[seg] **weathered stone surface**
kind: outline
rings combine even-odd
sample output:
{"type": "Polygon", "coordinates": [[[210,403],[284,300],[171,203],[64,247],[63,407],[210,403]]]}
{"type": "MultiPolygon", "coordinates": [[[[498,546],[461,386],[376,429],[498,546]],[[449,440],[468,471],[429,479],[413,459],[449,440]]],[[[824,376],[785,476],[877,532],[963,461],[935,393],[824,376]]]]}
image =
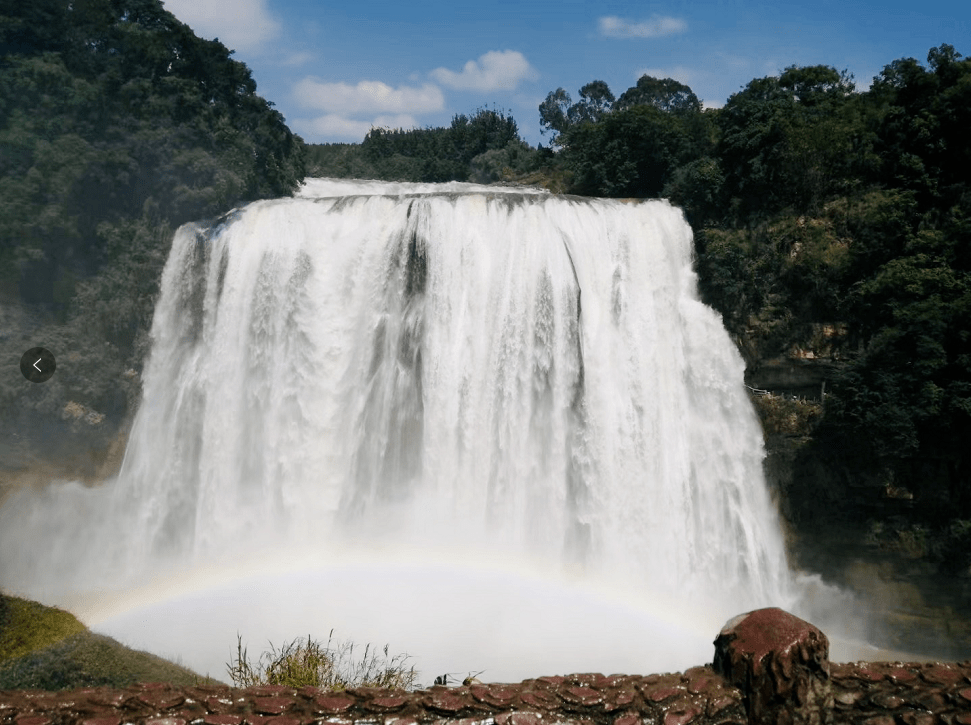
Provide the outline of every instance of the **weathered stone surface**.
{"type": "Polygon", "coordinates": [[[386,710],[390,711],[399,709],[403,707],[407,701],[405,693],[399,694],[389,694],[373,698],[370,702],[371,707],[381,710],[386,710]]]}
{"type": "Polygon", "coordinates": [[[932,663],[921,670],[920,675],[922,679],[931,684],[944,685],[952,685],[960,683],[967,683],[964,674],[960,671],[949,665],[941,663],[932,663]]]}
{"type": "Polygon", "coordinates": [[[722,678],[707,668],[693,668],[685,673],[687,680],[687,689],[689,693],[697,694],[708,690],[714,686],[723,682],[722,678]]]}
{"type": "Polygon", "coordinates": [[[294,699],[291,697],[273,697],[257,696],[253,702],[253,710],[257,713],[267,715],[278,715],[284,712],[286,709],[294,704],[294,699]]]}
{"type": "Polygon", "coordinates": [[[409,716],[391,715],[384,718],[383,725],[418,725],[418,721],[416,718],[409,716]]]}
{"type": "MultiPolygon", "coordinates": [[[[423,691],[410,692],[360,687],[336,693],[308,686],[300,689],[275,686],[242,690],[212,685],[181,688],[157,684],[138,685],[124,689],[88,688],[70,692],[48,693],[25,691],[0,692],[0,725],[319,725],[744,725],[810,722],[804,718],[804,695],[794,683],[801,671],[819,663],[806,653],[804,630],[783,619],[784,627],[764,628],[735,638],[747,678],[740,681],[745,689],[761,683],[759,676],[773,679],[774,693],[788,693],[791,708],[771,719],[752,720],[747,709],[751,690],[741,690],[710,666],[689,668],[686,672],[643,676],[588,673],[530,679],[518,684],[472,684],[460,687],[436,686],[423,691]],[[781,644],[768,646],[774,636],[781,644]]],[[[971,725],[971,663],[873,663],[859,662],[831,665],[829,678],[834,696],[829,714],[835,725],[971,725]]],[[[782,708],[782,697],[768,703],[782,708]]]]}
{"type": "Polygon", "coordinates": [[[560,706],[563,702],[554,694],[548,691],[538,690],[540,691],[525,692],[520,696],[520,700],[525,704],[533,708],[540,710],[548,710],[556,708],[560,706]]]}
{"type": "Polygon", "coordinates": [[[604,699],[601,693],[588,687],[578,686],[567,686],[561,690],[560,695],[565,701],[579,704],[587,706],[602,703],[604,699]]]}
{"type": "Polygon", "coordinates": [[[834,697],[835,704],[839,706],[853,707],[858,702],[865,697],[866,693],[861,690],[842,690],[835,692],[834,697]]]}
{"type": "Polygon", "coordinates": [[[211,715],[207,715],[202,721],[207,725],[239,725],[242,721],[242,717],[237,715],[219,714],[213,714],[211,715]]]}
{"type": "Polygon", "coordinates": [[[604,706],[605,711],[610,712],[624,708],[626,708],[633,703],[636,697],[636,693],[632,688],[626,687],[608,691],[606,695],[604,706]]]}
{"type": "Polygon", "coordinates": [[[905,703],[904,699],[890,692],[881,692],[871,697],[871,702],[873,705],[882,709],[891,710],[898,708],[905,703]]]}
{"type": "Polygon", "coordinates": [[[778,608],[768,608],[741,615],[727,623],[716,639],[713,669],[743,691],[749,720],[766,725],[828,725],[833,720],[833,699],[828,658],[829,644],[825,635],[814,626],[778,608]]]}
{"type": "Polygon", "coordinates": [[[543,725],[542,713],[527,711],[503,713],[495,718],[496,725],[543,725]]]}
{"type": "Polygon", "coordinates": [[[185,701],[185,697],[179,692],[171,690],[167,689],[157,689],[148,690],[138,695],[138,700],[148,706],[160,710],[165,710],[174,708],[180,706],[185,701]]]}
{"type": "Polygon", "coordinates": [[[355,700],[345,695],[321,695],[314,700],[318,712],[327,713],[342,713],[346,711],[355,704],[355,700]]]}
{"type": "Polygon", "coordinates": [[[644,691],[645,698],[654,702],[661,702],[679,695],[685,691],[678,687],[655,687],[644,691]]]}
{"type": "Polygon", "coordinates": [[[204,700],[205,706],[209,713],[220,714],[227,712],[233,705],[233,701],[228,697],[211,696],[204,700]]]}
{"type": "Polygon", "coordinates": [[[663,725],[686,725],[694,720],[702,713],[703,709],[690,702],[680,702],[666,711],[663,720],[663,725]]]}
{"type": "Polygon", "coordinates": [[[889,715],[883,715],[868,718],[863,721],[864,725],[896,725],[893,717],[889,715]]]}
{"type": "Polygon", "coordinates": [[[745,712],[740,693],[737,696],[729,694],[717,696],[708,701],[707,712],[708,717],[714,719],[714,721],[723,725],[730,723],[743,723],[747,721],[747,716],[745,712]]]}
{"type": "Polygon", "coordinates": [[[907,683],[912,682],[917,679],[917,673],[910,669],[899,667],[894,667],[887,674],[888,679],[895,684],[907,683]]]}
{"type": "Polygon", "coordinates": [[[900,714],[900,720],[906,725],[935,725],[936,718],[932,713],[911,711],[900,714]]]}
{"type": "Polygon", "coordinates": [[[640,725],[641,721],[641,718],[639,714],[635,712],[628,712],[619,716],[613,721],[613,725],[640,725]]]}
{"type": "Polygon", "coordinates": [[[854,671],[854,676],[858,679],[870,682],[877,682],[882,680],[886,677],[887,673],[883,671],[879,665],[875,665],[868,663],[863,663],[854,671]]]}
{"type": "Polygon", "coordinates": [[[489,686],[481,685],[471,687],[471,693],[474,698],[480,702],[490,706],[502,708],[509,706],[515,701],[519,693],[516,688],[508,686],[489,686]]]}
{"type": "MultiPolygon", "coordinates": [[[[470,697],[461,696],[468,693],[456,692],[450,691],[444,688],[433,688],[424,700],[426,706],[435,710],[447,713],[456,713],[471,706],[470,697]]],[[[456,690],[463,690],[466,688],[456,688],[456,690]]]]}
{"type": "Polygon", "coordinates": [[[89,694],[88,699],[92,703],[109,707],[120,707],[132,697],[131,693],[125,692],[118,692],[106,690],[101,690],[93,693],[89,694]]]}

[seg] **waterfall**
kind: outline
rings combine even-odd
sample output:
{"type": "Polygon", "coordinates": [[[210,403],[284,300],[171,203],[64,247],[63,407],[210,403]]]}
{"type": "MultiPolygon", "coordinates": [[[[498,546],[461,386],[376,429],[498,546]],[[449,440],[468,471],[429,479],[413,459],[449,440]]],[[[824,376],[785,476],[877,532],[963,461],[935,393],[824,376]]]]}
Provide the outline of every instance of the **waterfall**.
{"type": "MultiPolygon", "coordinates": [[[[743,362],[715,312],[700,302],[692,261],[692,234],[680,211],[663,200],[626,203],[458,184],[421,185],[311,180],[295,198],[252,203],[209,224],[186,224],[176,233],[162,279],[140,405],[119,476],[96,488],[68,482],[13,494],[0,510],[0,587],[59,602],[80,595],[103,596],[195,570],[217,573],[258,560],[275,573],[299,560],[314,565],[368,563],[405,572],[439,565],[470,587],[476,571],[488,578],[512,570],[559,581],[577,595],[621,586],[629,608],[660,601],[712,610],[714,622],[756,606],[787,605],[791,584],[780,527],[762,475],[763,444],[758,421],[743,386],[743,362]]],[[[331,569],[328,581],[352,591],[331,569]]]]}

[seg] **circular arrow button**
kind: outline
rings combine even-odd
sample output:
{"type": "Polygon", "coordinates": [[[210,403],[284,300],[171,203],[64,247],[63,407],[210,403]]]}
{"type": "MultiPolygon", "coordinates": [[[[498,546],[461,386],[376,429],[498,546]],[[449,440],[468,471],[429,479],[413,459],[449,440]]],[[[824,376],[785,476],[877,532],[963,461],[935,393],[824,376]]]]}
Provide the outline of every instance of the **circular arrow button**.
{"type": "Polygon", "coordinates": [[[56,362],[53,354],[47,349],[40,347],[36,347],[27,351],[22,357],[20,363],[21,372],[27,380],[36,383],[44,383],[53,376],[56,369],[56,362]]]}

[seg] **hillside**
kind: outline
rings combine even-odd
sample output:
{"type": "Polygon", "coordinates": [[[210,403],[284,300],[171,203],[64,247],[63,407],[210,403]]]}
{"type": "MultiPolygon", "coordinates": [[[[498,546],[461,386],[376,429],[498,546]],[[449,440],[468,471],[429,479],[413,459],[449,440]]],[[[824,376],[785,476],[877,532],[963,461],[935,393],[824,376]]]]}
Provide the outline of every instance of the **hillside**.
{"type": "Polygon", "coordinates": [[[121,688],[140,682],[162,682],[186,686],[212,681],[154,655],[129,649],[111,638],[92,633],[71,614],[27,600],[0,593],[0,690],[21,689],[60,690],[104,686],[121,688]]]}
{"type": "Polygon", "coordinates": [[[164,9],[160,0],[95,0],[83,3],[42,0],[33,3],[5,4],[0,16],[0,342],[11,353],[4,357],[0,379],[0,460],[5,475],[41,462],[62,461],[65,474],[96,476],[139,396],[139,377],[161,272],[175,228],[187,221],[215,216],[249,200],[290,194],[303,178],[303,143],[286,126],[281,115],[258,94],[249,69],[218,41],[202,40],[164,9]],[[33,385],[18,374],[19,355],[38,344],[58,352],[58,375],[46,385],[33,385]]]}

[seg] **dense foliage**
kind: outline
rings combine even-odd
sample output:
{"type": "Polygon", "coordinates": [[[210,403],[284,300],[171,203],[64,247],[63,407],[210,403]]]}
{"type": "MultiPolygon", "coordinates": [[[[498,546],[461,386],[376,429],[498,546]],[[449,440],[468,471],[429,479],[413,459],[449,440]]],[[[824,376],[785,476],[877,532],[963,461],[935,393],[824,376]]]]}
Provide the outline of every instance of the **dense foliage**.
{"type": "Polygon", "coordinates": [[[140,367],[161,271],[174,227],[186,221],[215,215],[247,200],[290,193],[303,178],[303,145],[268,102],[258,96],[249,69],[218,41],[201,40],[163,8],[160,0],[39,0],[27,3],[5,3],[0,15],[0,303],[19,308],[21,317],[5,313],[4,345],[21,351],[40,343],[54,350],[62,362],[51,383],[33,387],[17,375],[17,357],[11,354],[0,391],[5,438],[57,440],[48,426],[64,417],[65,404],[73,400],[78,410],[115,419],[125,411],[132,392],[123,371],[140,367]]]}
{"type": "Polygon", "coordinates": [[[748,338],[757,358],[784,356],[794,344],[803,344],[814,329],[843,329],[840,373],[830,383],[814,456],[824,449],[833,475],[847,486],[866,481],[913,498],[912,517],[944,537],[931,549],[961,551],[961,567],[971,565],[971,525],[971,387],[971,136],[971,64],[949,45],[930,50],[926,66],[909,57],[887,65],[866,93],[857,92],[850,76],[827,66],[789,67],[777,77],[755,78],[718,110],[704,110],[690,89],[673,80],[643,77],[616,100],[600,80],[585,86],[576,105],[562,88],[550,93],[539,108],[541,123],[560,150],[556,160],[571,171],[574,191],[603,196],[665,196],[682,206],[694,228],[703,293],[738,337],[748,338]],[[589,113],[591,88],[596,89],[597,114],[589,113]]]}
{"type": "Polygon", "coordinates": [[[527,172],[538,168],[544,158],[520,138],[516,121],[507,112],[481,108],[468,116],[463,114],[455,115],[449,127],[406,130],[378,128],[372,129],[361,144],[329,144],[309,145],[307,155],[309,173],[316,175],[343,178],[365,178],[415,182],[471,181],[486,183],[502,180],[504,172],[527,172]]]}

